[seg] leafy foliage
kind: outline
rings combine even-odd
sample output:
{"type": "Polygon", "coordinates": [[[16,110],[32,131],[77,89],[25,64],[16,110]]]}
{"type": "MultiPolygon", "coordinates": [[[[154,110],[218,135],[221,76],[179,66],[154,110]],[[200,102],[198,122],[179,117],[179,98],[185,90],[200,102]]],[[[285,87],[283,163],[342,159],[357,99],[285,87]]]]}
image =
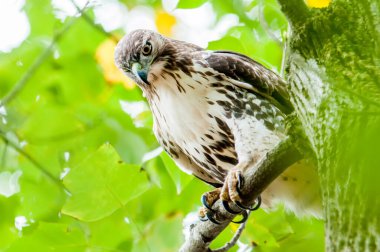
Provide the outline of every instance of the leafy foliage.
{"type": "MultiPolygon", "coordinates": [[[[113,67],[107,57],[113,58],[110,39],[83,18],[69,18],[62,24],[54,15],[50,0],[26,1],[25,7],[32,29],[28,39],[18,48],[7,54],[0,54],[0,98],[9,93],[35,60],[47,47],[56,31],[68,23],[73,22],[52,48],[52,52],[18,94],[2,108],[0,115],[0,174],[22,172],[18,180],[0,180],[6,186],[19,186],[9,198],[0,193],[0,251],[177,251],[182,241],[182,221],[188,213],[198,211],[200,194],[212,188],[179,170],[168,156],[157,149],[158,145],[151,131],[152,119],[149,112],[144,111],[135,116],[128,115],[121,109],[120,100],[129,103],[145,101],[139,89],[116,76],[109,77],[113,67]],[[153,155],[145,155],[154,149],[153,155]]],[[[219,19],[227,13],[237,13],[241,24],[232,28],[220,39],[209,43],[209,49],[226,49],[238,51],[248,55],[277,71],[281,70],[282,46],[287,24],[275,1],[226,1],[212,0],[211,3],[219,19]]],[[[252,214],[241,241],[249,247],[256,246],[255,251],[323,251],[323,223],[315,220],[301,220],[286,212],[281,207],[269,214],[261,210],[252,214]]],[[[232,224],[214,243],[214,247],[220,246],[230,239],[237,226],[232,224]]],[[[207,1],[180,0],[176,8],[196,8],[207,1]]],[[[128,8],[142,4],[148,4],[161,11],[161,3],[157,1],[127,1],[128,8]]],[[[173,25],[172,16],[162,16],[171,20],[160,23],[173,25]]],[[[92,13],[87,11],[88,17],[92,18],[92,13]]]]}

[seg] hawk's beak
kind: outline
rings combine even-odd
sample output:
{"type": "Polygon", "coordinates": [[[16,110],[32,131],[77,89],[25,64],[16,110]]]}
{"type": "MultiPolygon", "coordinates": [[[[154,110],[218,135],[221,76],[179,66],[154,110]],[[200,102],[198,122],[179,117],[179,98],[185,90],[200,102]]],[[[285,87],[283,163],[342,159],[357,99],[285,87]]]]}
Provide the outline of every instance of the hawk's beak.
{"type": "Polygon", "coordinates": [[[141,64],[136,62],[132,64],[132,71],[134,75],[135,75],[137,79],[141,80],[141,82],[143,82],[148,85],[149,85],[148,80],[147,82],[148,73],[147,69],[143,69],[141,64]]]}

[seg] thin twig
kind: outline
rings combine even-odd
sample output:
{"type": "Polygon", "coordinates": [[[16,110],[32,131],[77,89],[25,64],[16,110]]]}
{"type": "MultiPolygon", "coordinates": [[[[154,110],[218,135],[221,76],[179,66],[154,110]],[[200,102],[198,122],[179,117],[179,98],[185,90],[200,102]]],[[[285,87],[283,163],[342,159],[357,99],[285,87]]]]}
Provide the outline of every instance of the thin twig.
{"type": "Polygon", "coordinates": [[[42,165],[35,159],[25,151],[7,137],[4,132],[0,131],[0,138],[2,138],[4,142],[15,150],[27,159],[39,170],[46,176],[61,187],[65,188],[61,181],[56,178],[51,174],[48,172],[46,168],[42,165]]]}
{"type": "MultiPolygon", "coordinates": [[[[111,39],[117,43],[119,40],[115,35],[105,30],[101,25],[95,24],[95,23],[86,13],[82,13],[82,18],[89,24],[94,28],[104,35],[111,38],[111,39]]],[[[80,7],[76,4],[74,0],[70,0],[73,5],[74,5],[78,12],[80,9],[80,7]]]]}
{"type": "MultiPolygon", "coordinates": [[[[218,249],[212,250],[212,252],[223,252],[227,251],[235,245],[239,239],[242,233],[245,228],[247,221],[241,224],[236,232],[230,242],[227,243],[222,247],[218,249]]],[[[250,213],[251,212],[248,212],[248,217],[250,213]]]]}
{"type": "Polygon", "coordinates": [[[288,38],[290,30],[289,28],[289,24],[287,24],[286,31],[283,37],[282,57],[281,62],[280,76],[285,79],[285,65],[287,61],[286,52],[287,54],[288,46],[288,38]]]}
{"type": "MultiPolygon", "coordinates": [[[[56,43],[60,40],[62,36],[72,25],[77,19],[73,18],[62,28],[57,32],[55,33],[51,42],[49,45],[40,55],[34,62],[28,70],[22,77],[15,85],[13,89],[4,97],[0,100],[0,107],[5,105],[12,101],[22,90],[25,86],[26,84],[29,80],[48,57],[53,49],[56,43]]],[[[88,4],[90,4],[88,0],[84,7],[80,10],[78,14],[81,14],[86,9],[88,4]]]]}
{"type": "Polygon", "coordinates": [[[31,78],[39,67],[46,59],[50,54],[50,53],[54,46],[55,41],[54,37],[53,40],[37,59],[28,70],[16,84],[12,90],[4,97],[0,101],[0,107],[5,105],[15,98],[24,87],[29,79],[31,78]]]}
{"type": "Polygon", "coordinates": [[[272,40],[276,42],[276,44],[282,48],[283,47],[283,43],[281,42],[279,38],[276,37],[274,33],[273,33],[266,20],[265,19],[262,7],[263,3],[264,2],[260,1],[259,6],[259,20],[261,25],[263,26],[267,33],[272,39],[272,40]]]}

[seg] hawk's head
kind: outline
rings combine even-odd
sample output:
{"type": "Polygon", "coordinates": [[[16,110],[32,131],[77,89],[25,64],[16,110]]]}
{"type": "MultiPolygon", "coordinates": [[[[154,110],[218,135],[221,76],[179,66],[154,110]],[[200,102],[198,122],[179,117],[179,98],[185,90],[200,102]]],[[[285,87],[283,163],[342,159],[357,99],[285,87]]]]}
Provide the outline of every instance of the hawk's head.
{"type": "Polygon", "coordinates": [[[164,47],[165,42],[165,38],[159,34],[148,30],[135,30],[121,39],[118,44],[115,50],[115,61],[117,66],[121,69],[131,78],[138,84],[141,86],[149,84],[147,79],[149,70],[152,65],[164,47]]]}
{"type": "MultiPolygon", "coordinates": [[[[201,48],[189,43],[184,42],[167,38],[155,32],[147,30],[135,30],[121,39],[118,44],[115,50],[115,61],[117,66],[122,70],[141,87],[145,87],[150,84],[148,81],[149,71],[153,68],[154,64],[163,63],[167,63],[176,67],[182,67],[175,63],[177,57],[182,58],[191,51],[203,49],[201,48]]],[[[161,65],[165,66],[166,64],[161,65]]]]}

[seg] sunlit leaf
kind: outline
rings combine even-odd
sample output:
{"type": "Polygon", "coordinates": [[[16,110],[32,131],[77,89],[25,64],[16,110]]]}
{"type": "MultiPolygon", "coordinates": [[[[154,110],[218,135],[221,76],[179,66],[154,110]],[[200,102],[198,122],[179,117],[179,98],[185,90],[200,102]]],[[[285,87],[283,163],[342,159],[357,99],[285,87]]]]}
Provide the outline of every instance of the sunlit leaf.
{"type": "Polygon", "coordinates": [[[240,40],[232,36],[226,36],[218,40],[209,42],[208,47],[208,49],[213,50],[228,50],[245,54],[247,52],[246,51],[240,40]]]}
{"type": "Polygon", "coordinates": [[[208,1],[206,0],[179,0],[178,5],[177,3],[177,8],[181,8],[185,9],[190,8],[195,8],[200,6],[206,2],[208,1]]]}
{"type": "Polygon", "coordinates": [[[68,251],[68,247],[73,252],[80,252],[85,250],[88,248],[87,243],[85,237],[85,232],[78,226],[56,223],[52,223],[40,222],[37,229],[33,233],[29,235],[25,235],[14,243],[12,245],[8,251],[10,252],[29,251],[51,251],[64,252],[68,251]]]}
{"type": "Polygon", "coordinates": [[[172,159],[164,152],[162,152],[160,156],[160,157],[165,165],[166,168],[176,187],[177,193],[179,194],[183,189],[193,178],[193,176],[189,174],[187,174],[178,168],[178,167],[172,159]]]}
{"type": "Polygon", "coordinates": [[[70,191],[71,196],[67,201],[62,210],[63,213],[85,221],[96,221],[109,215],[119,208],[124,206],[130,200],[140,195],[149,188],[149,183],[144,173],[139,170],[139,167],[123,163],[111,145],[104,145],[98,149],[95,153],[90,154],[88,158],[76,166],[72,170],[64,179],[64,183],[70,191]]]}

